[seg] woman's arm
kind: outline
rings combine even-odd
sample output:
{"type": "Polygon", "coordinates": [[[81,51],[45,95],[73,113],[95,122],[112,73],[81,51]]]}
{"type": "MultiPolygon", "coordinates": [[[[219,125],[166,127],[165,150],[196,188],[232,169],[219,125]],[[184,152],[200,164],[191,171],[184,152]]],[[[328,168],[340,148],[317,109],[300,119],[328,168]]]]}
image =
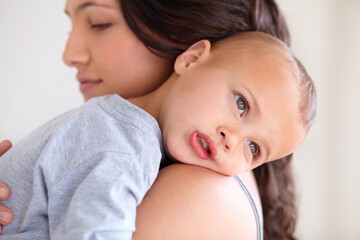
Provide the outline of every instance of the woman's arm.
{"type": "MultiPolygon", "coordinates": [[[[13,214],[11,210],[1,205],[0,206],[0,234],[2,230],[2,229],[1,225],[6,225],[10,224],[13,218],[13,214]]],[[[10,191],[8,187],[4,184],[0,182],[0,201],[8,198],[10,194],[10,191]]],[[[0,142],[0,157],[7,151],[11,148],[12,145],[10,141],[7,140],[3,140],[5,141],[0,142]]]]}
{"type": "MultiPolygon", "coordinates": [[[[134,240],[170,239],[256,239],[257,228],[253,211],[249,201],[241,187],[233,177],[224,176],[204,168],[181,164],[175,164],[161,170],[157,179],[138,208],[136,223],[136,231],[134,234],[134,240]]],[[[258,203],[259,197],[254,179],[252,173],[242,175],[242,179],[249,188],[258,203]]]]}

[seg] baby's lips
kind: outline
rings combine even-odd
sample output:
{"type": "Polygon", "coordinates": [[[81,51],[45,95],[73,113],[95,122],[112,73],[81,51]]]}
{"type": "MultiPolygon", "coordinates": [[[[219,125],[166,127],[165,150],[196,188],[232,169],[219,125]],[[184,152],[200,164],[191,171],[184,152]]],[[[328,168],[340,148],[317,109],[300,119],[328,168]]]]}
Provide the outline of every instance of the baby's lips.
{"type": "Polygon", "coordinates": [[[198,136],[205,140],[207,143],[210,150],[210,157],[211,159],[215,159],[218,153],[218,151],[215,143],[213,139],[209,136],[205,134],[198,132],[198,136]]]}
{"type": "Polygon", "coordinates": [[[199,134],[197,131],[195,131],[191,133],[190,138],[190,144],[195,152],[199,158],[206,160],[210,158],[210,154],[204,149],[203,145],[199,142],[198,138],[199,134]]]}

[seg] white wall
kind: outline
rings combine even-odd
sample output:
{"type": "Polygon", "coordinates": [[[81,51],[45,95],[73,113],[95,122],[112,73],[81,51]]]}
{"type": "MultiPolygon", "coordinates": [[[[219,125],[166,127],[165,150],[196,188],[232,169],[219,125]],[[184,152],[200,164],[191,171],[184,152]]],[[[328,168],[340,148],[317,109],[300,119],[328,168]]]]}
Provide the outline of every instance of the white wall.
{"type": "MultiPolygon", "coordinates": [[[[360,177],[358,173],[360,169],[359,145],[360,119],[360,0],[278,0],[280,6],[283,10],[291,30],[293,50],[306,67],[314,80],[318,90],[319,111],[317,120],[307,139],[295,155],[295,163],[300,202],[300,215],[297,233],[300,239],[313,240],[347,240],[360,239],[360,177]]],[[[0,0],[0,139],[9,138],[15,143],[32,130],[53,117],[82,103],[75,79],[75,71],[64,66],[60,59],[70,25],[69,21],[63,12],[64,0],[0,0]]]]}
{"type": "Polygon", "coordinates": [[[36,127],[59,114],[81,104],[82,100],[75,78],[75,70],[66,67],[61,60],[61,56],[70,27],[70,22],[64,14],[64,8],[65,0],[0,0],[0,139],[9,138],[15,143],[36,127]]]}
{"type": "Polygon", "coordinates": [[[318,117],[312,131],[295,156],[297,180],[300,192],[300,219],[297,233],[300,239],[315,240],[321,239],[332,240],[347,240],[360,239],[360,230],[359,226],[360,218],[360,159],[359,155],[360,109],[360,0],[280,0],[279,4],[283,10],[291,30],[293,51],[304,64],[315,82],[318,92],[318,117]]]}

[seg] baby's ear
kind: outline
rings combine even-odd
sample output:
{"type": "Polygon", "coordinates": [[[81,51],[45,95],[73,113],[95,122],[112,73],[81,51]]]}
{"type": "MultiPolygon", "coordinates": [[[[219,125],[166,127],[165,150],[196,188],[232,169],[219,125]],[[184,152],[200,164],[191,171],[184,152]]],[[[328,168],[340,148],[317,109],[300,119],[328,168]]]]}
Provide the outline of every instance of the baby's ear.
{"type": "Polygon", "coordinates": [[[174,69],[177,74],[181,75],[184,71],[188,69],[190,65],[199,61],[204,60],[209,56],[210,51],[211,47],[211,43],[207,40],[200,40],[192,45],[184,52],[178,56],[174,64],[174,69]]]}

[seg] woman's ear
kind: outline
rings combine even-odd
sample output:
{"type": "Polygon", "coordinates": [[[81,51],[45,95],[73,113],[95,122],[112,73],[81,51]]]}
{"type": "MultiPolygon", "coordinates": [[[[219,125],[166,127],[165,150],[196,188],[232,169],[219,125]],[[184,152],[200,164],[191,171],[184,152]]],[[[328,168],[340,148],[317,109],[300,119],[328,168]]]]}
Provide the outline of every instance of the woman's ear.
{"type": "Polygon", "coordinates": [[[174,64],[174,69],[177,74],[181,75],[184,71],[188,69],[190,65],[199,61],[207,59],[209,55],[211,47],[211,43],[207,40],[200,40],[192,45],[184,52],[178,56],[174,64]]]}

